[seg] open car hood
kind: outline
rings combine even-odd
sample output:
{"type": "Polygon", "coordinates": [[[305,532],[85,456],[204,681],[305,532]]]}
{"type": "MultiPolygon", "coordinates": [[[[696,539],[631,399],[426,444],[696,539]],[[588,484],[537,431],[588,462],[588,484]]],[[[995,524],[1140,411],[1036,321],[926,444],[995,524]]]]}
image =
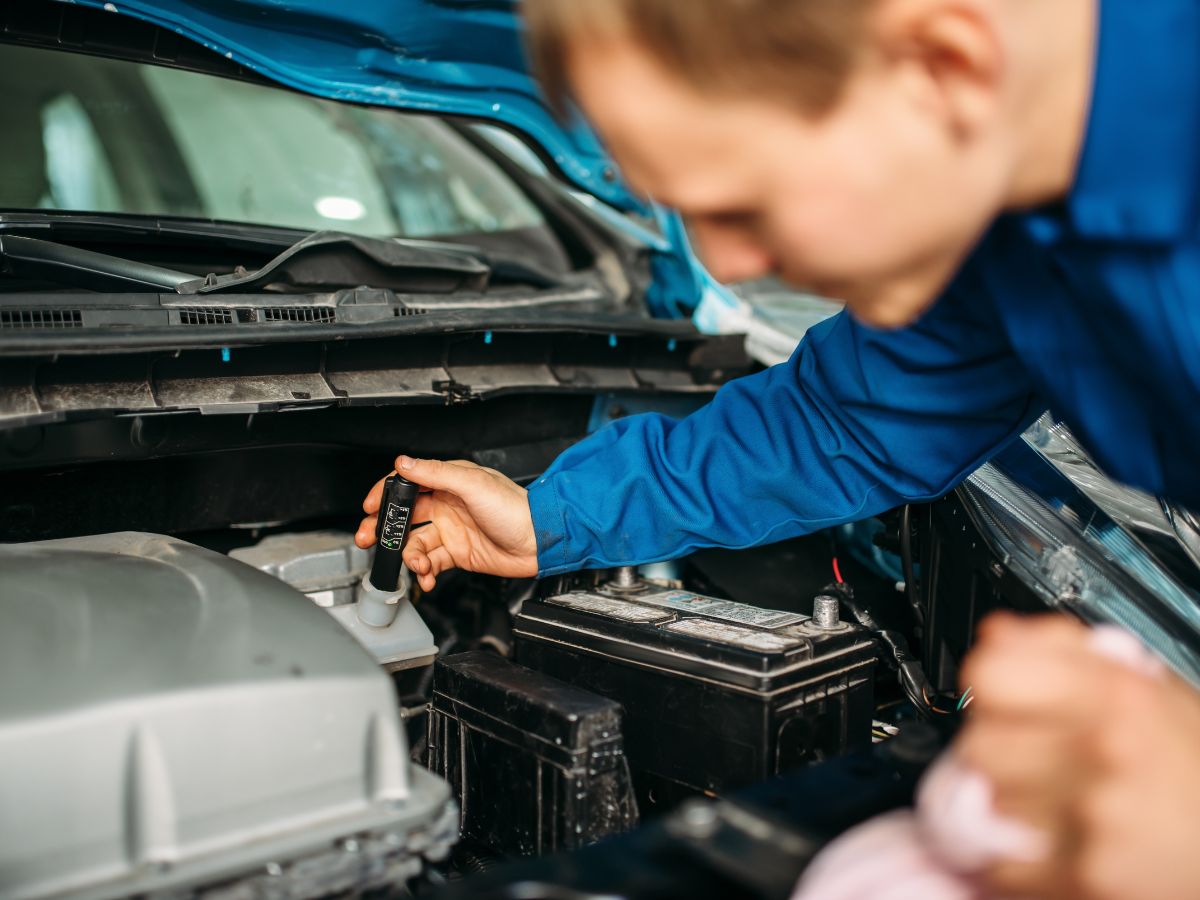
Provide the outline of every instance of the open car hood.
{"type": "Polygon", "coordinates": [[[513,0],[115,0],[78,0],[83,4],[143,19],[180,33],[274,80],[303,91],[333,99],[488,120],[513,128],[528,136],[572,183],[623,210],[643,210],[643,204],[624,186],[594,134],[581,121],[565,127],[554,119],[529,71],[522,43],[522,26],[513,0]]]}

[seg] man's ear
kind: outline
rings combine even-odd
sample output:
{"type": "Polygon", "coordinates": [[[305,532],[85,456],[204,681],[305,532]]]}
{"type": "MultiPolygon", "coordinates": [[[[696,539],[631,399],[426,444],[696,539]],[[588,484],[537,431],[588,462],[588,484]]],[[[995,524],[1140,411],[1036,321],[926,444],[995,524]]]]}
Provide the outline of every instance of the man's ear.
{"type": "Polygon", "coordinates": [[[995,114],[1006,60],[993,5],[982,0],[881,0],[872,22],[874,43],[891,75],[900,76],[915,102],[938,117],[954,141],[966,141],[983,129],[995,114]]]}

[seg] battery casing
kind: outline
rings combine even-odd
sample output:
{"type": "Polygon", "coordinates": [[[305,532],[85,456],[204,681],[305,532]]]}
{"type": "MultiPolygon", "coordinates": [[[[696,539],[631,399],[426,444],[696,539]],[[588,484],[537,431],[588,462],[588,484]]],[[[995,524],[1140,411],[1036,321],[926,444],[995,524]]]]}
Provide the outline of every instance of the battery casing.
{"type": "Polygon", "coordinates": [[[523,665],[620,702],[624,710],[625,747],[644,812],[701,791],[717,793],[756,782],[801,765],[870,746],[876,641],[857,624],[841,622],[829,629],[818,628],[808,616],[751,606],[642,583],[634,591],[610,587],[566,593],[527,602],[514,624],[515,659],[523,665]]]}
{"type": "Polygon", "coordinates": [[[446,779],[454,788],[462,808],[461,835],[470,843],[502,856],[529,856],[582,847],[637,824],[637,811],[622,743],[621,710],[615,702],[482,650],[440,658],[435,665],[432,702],[428,722],[429,768],[446,779]]]}

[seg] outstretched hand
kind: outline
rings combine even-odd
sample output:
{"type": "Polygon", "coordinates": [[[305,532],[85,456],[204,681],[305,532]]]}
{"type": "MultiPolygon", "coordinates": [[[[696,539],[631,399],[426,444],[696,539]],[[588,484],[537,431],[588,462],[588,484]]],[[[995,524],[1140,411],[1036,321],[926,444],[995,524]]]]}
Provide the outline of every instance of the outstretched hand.
{"type": "MultiPolygon", "coordinates": [[[[396,459],[396,472],[422,487],[410,521],[431,523],[411,532],[402,557],[424,591],[433,589],[438,575],[453,568],[510,577],[534,577],[538,572],[536,540],[526,490],[501,473],[463,460],[446,461],[414,459],[403,455],[396,459]]],[[[384,481],[381,477],[368,494],[362,506],[367,514],[354,537],[357,545],[366,549],[375,543],[376,523],[384,481]]]]}

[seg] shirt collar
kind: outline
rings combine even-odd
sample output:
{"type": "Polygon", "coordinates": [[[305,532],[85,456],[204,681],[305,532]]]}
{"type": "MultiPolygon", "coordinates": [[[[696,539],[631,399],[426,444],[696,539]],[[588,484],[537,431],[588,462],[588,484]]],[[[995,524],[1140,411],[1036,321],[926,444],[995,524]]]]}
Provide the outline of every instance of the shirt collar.
{"type": "Polygon", "coordinates": [[[1074,186],[1065,203],[1072,230],[1085,237],[1155,241],[1170,240],[1192,230],[1196,220],[1197,181],[1200,176],[1200,5],[1193,0],[1099,0],[1099,33],[1092,101],[1086,137],[1074,186]]]}

